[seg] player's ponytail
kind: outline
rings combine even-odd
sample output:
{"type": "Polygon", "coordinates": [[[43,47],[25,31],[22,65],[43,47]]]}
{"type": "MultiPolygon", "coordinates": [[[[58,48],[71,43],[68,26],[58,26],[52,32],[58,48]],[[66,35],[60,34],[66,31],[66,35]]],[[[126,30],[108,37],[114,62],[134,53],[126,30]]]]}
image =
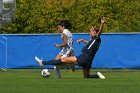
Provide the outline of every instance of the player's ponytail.
{"type": "Polygon", "coordinates": [[[97,28],[97,27],[93,25],[92,28],[93,26],[93,28],[96,32],[97,34],[99,32],[99,28],[97,28]]]}
{"type": "Polygon", "coordinates": [[[63,20],[59,22],[58,25],[66,27],[65,28],[65,29],[69,29],[73,27],[72,26],[71,23],[67,20],[63,20]]]}

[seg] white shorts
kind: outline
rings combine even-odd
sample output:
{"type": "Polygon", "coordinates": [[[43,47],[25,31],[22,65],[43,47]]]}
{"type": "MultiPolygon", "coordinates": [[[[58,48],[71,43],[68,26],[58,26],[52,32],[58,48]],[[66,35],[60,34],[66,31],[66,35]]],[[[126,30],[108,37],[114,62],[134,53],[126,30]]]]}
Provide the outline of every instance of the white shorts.
{"type": "Polygon", "coordinates": [[[70,56],[74,55],[74,50],[73,50],[69,48],[63,48],[59,54],[63,55],[62,56],[61,58],[70,56]]]}

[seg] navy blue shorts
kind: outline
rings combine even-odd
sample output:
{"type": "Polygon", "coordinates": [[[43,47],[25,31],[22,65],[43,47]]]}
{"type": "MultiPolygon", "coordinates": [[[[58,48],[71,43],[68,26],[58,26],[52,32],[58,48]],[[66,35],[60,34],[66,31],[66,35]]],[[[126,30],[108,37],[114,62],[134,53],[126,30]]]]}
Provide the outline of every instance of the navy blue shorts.
{"type": "Polygon", "coordinates": [[[92,62],[92,61],[94,57],[91,57],[85,53],[83,53],[78,56],[76,56],[78,65],[83,67],[84,68],[91,68],[92,62]]]}

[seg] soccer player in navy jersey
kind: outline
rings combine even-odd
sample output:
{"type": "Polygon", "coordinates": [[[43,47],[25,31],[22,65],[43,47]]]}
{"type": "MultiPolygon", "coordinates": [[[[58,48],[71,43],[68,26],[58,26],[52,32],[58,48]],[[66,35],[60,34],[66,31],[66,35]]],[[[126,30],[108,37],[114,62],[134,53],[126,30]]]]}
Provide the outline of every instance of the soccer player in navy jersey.
{"type": "Polygon", "coordinates": [[[44,61],[40,59],[37,57],[35,57],[35,59],[39,64],[40,66],[47,65],[59,65],[63,63],[72,64],[73,64],[77,65],[82,66],[83,70],[84,79],[85,78],[96,78],[105,79],[105,75],[104,77],[100,72],[97,72],[97,74],[91,75],[90,72],[91,65],[96,53],[98,50],[101,42],[101,38],[100,37],[105,21],[106,18],[104,17],[101,18],[101,23],[99,29],[98,29],[95,27],[93,27],[91,28],[89,33],[91,37],[89,41],[81,39],[77,40],[77,44],[78,43],[82,42],[86,44],[86,45],[87,46],[83,47],[82,52],[79,56],[75,56],[65,57],[58,60],[54,60],[44,61]]]}

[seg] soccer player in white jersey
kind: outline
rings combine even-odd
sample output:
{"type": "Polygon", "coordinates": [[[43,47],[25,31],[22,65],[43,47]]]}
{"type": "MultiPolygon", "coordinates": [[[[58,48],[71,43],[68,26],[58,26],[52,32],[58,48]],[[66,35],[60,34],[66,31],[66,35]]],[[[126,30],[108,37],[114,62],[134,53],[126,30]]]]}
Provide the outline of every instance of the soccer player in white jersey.
{"type": "Polygon", "coordinates": [[[71,28],[71,25],[68,20],[63,20],[59,23],[58,24],[58,30],[62,33],[61,38],[62,36],[63,43],[61,44],[55,44],[56,47],[62,48],[61,52],[57,55],[55,59],[61,59],[62,57],[66,57],[72,55],[73,53],[73,38],[72,33],[67,29],[71,28]]]}
{"type": "MultiPolygon", "coordinates": [[[[61,35],[63,42],[62,44],[55,44],[56,47],[61,48],[62,48],[61,52],[57,55],[55,59],[58,60],[65,57],[72,56],[74,54],[73,43],[73,38],[72,34],[69,30],[71,27],[71,25],[69,21],[67,20],[62,20],[62,21],[58,23],[58,28],[57,26],[58,32],[59,30],[62,34],[61,35]]],[[[55,65],[54,68],[57,78],[61,78],[60,70],[60,66],[59,65],[55,65]]],[[[71,66],[73,71],[74,71],[75,67],[73,66],[71,66]]]]}

